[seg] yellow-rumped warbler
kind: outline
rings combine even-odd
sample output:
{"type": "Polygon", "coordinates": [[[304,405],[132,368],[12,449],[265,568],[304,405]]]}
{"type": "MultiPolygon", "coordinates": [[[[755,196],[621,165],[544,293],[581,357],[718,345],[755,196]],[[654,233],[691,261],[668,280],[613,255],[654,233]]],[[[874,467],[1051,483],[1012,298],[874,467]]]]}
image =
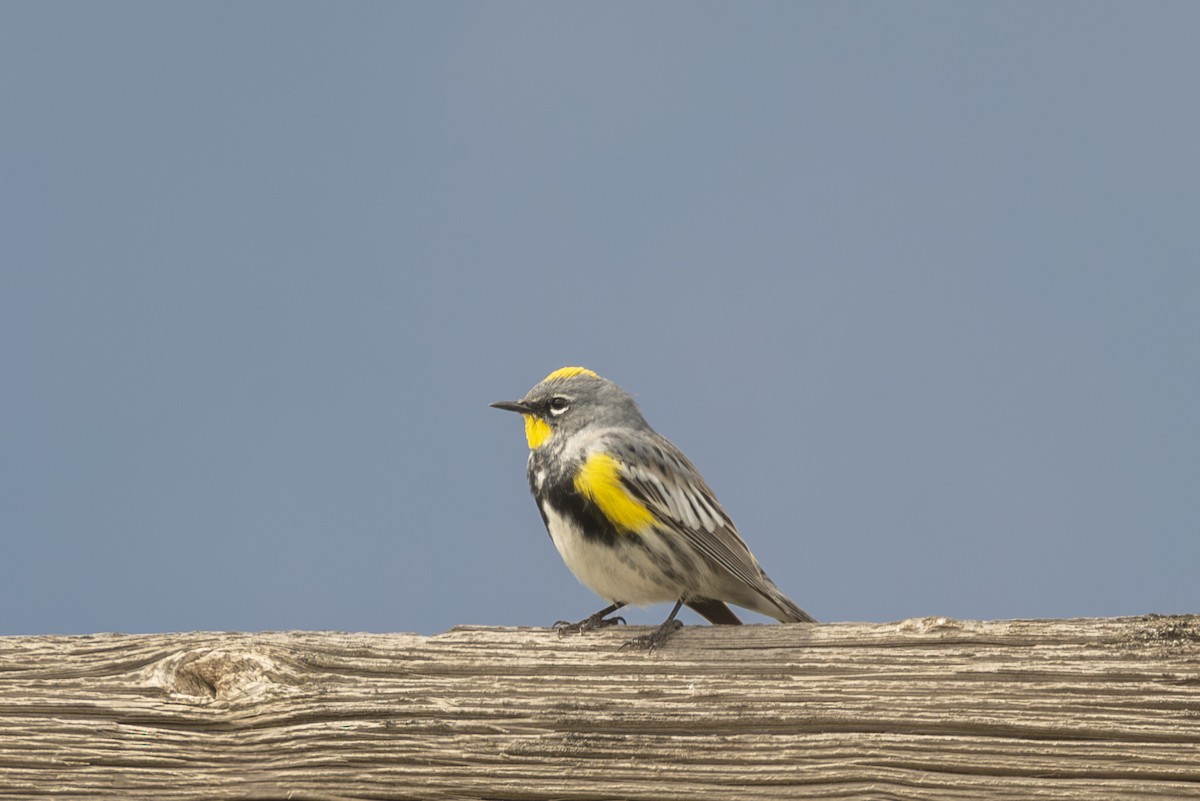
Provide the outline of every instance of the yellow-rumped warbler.
{"type": "Polygon", "coordinates": [[[624,620],[605,617],[625,606],[676,601],[669,618],[652,633],[627,643],[653,650],[682,625],[675,617],[684,603],[714,624],[741,624],[726,602],[762,613],[783,622],[816,622],[783,594],[765,574],[710,489],[686,455],[647,424],[631,395],[614,383],[583,367],[567,367],[554,371],[518,401],[499,401],[490,406],[523,414],[529,448],[528,481],[552,541],[574,576],[612,605],[577,623],[557,623],[560,633],[598,628],[624,620]]]}

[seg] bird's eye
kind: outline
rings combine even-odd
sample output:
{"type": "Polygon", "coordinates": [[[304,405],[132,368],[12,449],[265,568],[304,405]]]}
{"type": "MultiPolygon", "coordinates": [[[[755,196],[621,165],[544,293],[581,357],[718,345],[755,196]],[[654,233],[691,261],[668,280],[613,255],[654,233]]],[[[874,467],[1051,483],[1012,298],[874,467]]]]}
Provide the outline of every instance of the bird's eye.
{"type": "Polygon", "coordinates": [[[550,400],[549,407],[552,415],[560,415],[568,409],[569,403],[567,399],[561,396],[555,396],[550,400]]]}

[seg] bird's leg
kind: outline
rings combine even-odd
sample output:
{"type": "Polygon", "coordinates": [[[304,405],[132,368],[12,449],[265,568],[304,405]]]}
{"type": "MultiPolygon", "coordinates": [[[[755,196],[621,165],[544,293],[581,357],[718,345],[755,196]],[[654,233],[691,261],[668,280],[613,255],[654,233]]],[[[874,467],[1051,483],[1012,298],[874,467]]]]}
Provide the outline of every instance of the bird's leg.
{"type": "Polygon", "coordinates": [[[573,623],[566,621],[557,621],[554,625],[557,629],[559,636],[574,633],[582,634],[587,631],[625,623],[624,618],[618,616],[610,618],[605,617],[626,605],[622,602],[617,602],[579,622],[573,623]]]}
{"type": "Polygon", "coordinates": [[[620,647],[623,649],[631,646],[652,651],[666,643],[669,637],[683,626],[681,622],[675,619],[684,602],[681,598],[676,604],[666,621],[649,634],[633,638],[620,647]]]}

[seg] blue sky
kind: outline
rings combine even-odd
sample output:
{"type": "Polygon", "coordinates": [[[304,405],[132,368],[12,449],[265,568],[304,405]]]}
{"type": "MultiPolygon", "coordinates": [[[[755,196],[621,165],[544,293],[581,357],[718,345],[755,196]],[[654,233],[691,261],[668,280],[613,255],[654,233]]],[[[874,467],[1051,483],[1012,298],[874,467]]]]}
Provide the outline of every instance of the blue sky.
{"type": "MultiPolygon", "coordinates": [[[[542,625],[603,606],[561,565],[526,490],[520,421],[486,404],[518,396],[555,367],[583,363],[635,392],[649,421],[695,461],[776,583],[819,620],[891,620],[918,615],[988,618],[1200,612],[1200,147],[1196,3],[730,3],[726,4],[28,3],[0,7],[0,370],[0,633],[302,629],[439,632],[457,624],[542,625]]],[[[665,607],[633,612],[631,622],[659,622],[665,607]]]]}

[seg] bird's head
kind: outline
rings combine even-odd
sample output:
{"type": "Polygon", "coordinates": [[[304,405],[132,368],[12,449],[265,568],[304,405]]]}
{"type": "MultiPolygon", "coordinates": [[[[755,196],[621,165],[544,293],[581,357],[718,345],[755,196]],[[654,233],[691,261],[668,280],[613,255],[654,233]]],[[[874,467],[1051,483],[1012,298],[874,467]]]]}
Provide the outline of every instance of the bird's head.
{"type": "Polygon", "coordinates": [[[500,401],[489,404],[494,408],[521,413],[524,417],[527,442],[531,450],[541,448],[553,438],[567,435],[594,426],[622,426],[643,428],[646,424],[632,396],[615,383],[601,377],[587,368],[573,366],[555,370],[517,401],[500,401]]]}

